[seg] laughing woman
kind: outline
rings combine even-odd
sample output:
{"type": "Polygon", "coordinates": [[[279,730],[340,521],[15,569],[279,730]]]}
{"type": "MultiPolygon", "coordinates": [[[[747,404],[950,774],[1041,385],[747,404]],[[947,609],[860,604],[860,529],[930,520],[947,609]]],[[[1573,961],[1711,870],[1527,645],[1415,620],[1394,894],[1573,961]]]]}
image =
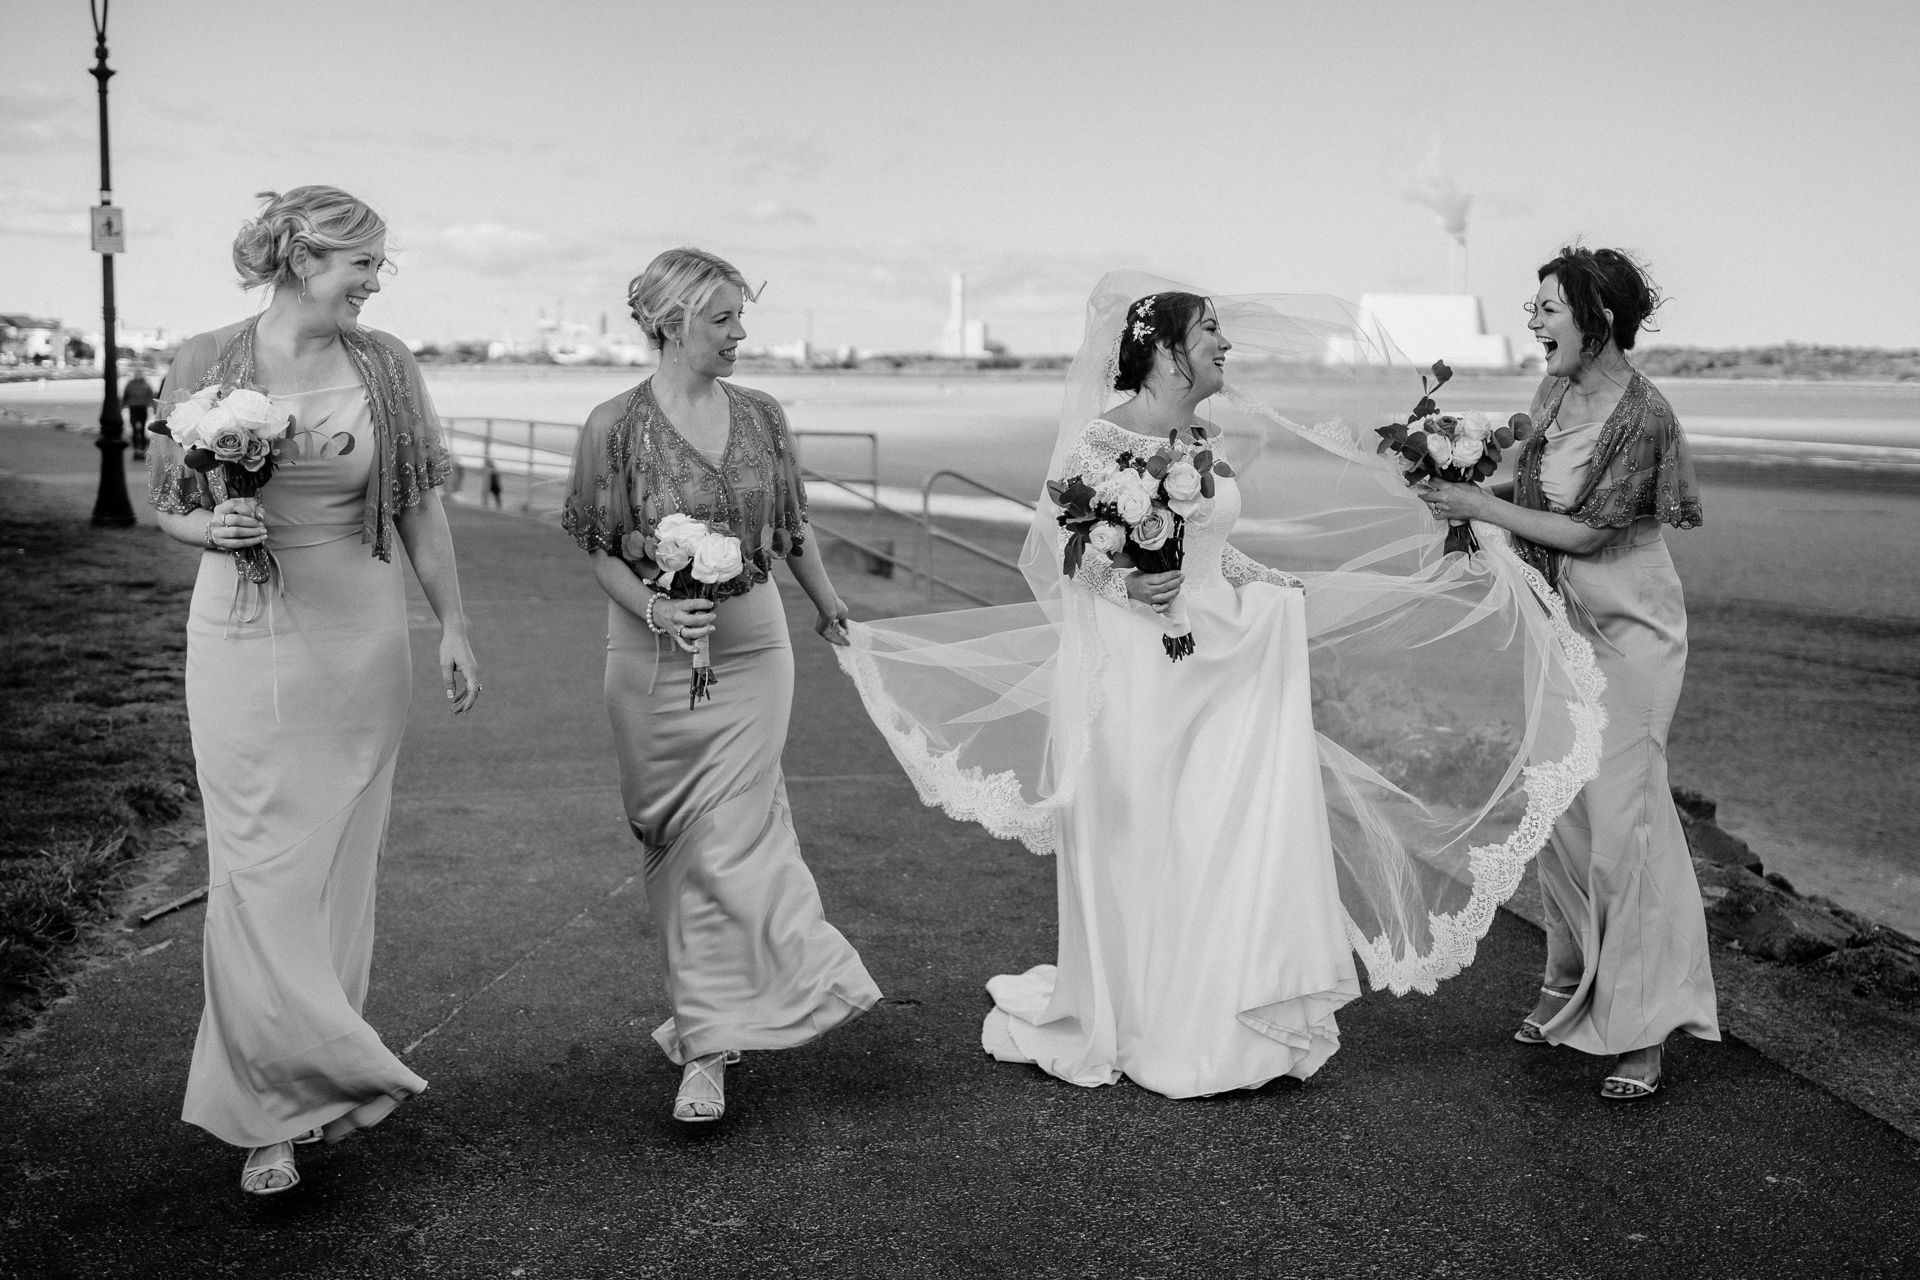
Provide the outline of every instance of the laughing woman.
{"type": "Polygon", "coordinates": [[[715,1122],[725,1112],[724,1067],[743,1051],[797,1047],[872,1007],[881,997],[853,947],[828,921],[794,833],[781,765],[793,697],[793,658],[772,563],[782,558],[817,609],[817,632],[843,646],[846,614],[812,545],[804,489],[785,416],[773,397],[719,380],[732,373],[749,290],[737,269],[693,248],[661,253],[632,284],[628,302],[661,358],[654,376],[592,412],[578,445],[562,524],[590,554],[595,577],[610,599],[605,696],[621,766],[623,799],[630,827],[645,849],[645,892],[663,956],[672,1013],[653,1037],[683,1074],[672,1115],[683,1122],[715,1122]],[[673,516],[726,527],[746,550],[743,573],[717,586],[718,600],[669,598],[654,537],[673,516]],[[693,653],[704,643],[711,659],[710,699],[688,705],[693,653]]]}
{"type": "Polygon", "coordinates": [[[1437,518],[1480,520],[1512,531],[1517,551],[1559,589],[1575,624],[1592,643],[1607,684],[1602,769],[1558,822],[1538,861],[1548,926],[1545,982],[1535,1008],[1515,1036],[1524,1043],[1550,1043],[1617,1058],[1600,1092],[1610,1101],[1649,1098],[1660,1085],[1663,1042],[1676,1029],[1709,1041],[1720,1038],[1702,900],[1668,783],[1665,740],[1684,677],[1687,650],[1684,596],[1660,528],[1694,529],[1704,520],[1686,440],[1666,399],[1625,357],[1660,298],[1638,265],[1618,250],[1567,248],[1540,268],[1530,327],[1547,351],[1546,376],[1532,406],[1538,428],[1519,457],[1511,502],[1473,486],[1434,482],[1423,495],[1437,518]]]}
{"type": "Polygon", "coordinates": [[[201,388],[255,389],[295,421],[294,449],[256,497],[233,497],[221,472],[191,469],[177,441],[156,435],[150,459],[151,500],[168,535],[203,551],[188,621],[186,689],[194,753],[207,821],[210,886],[203,944],[205,999],[182,1117],[248,1152],[240,1184],[249,1194],[278,1194],[298,1183],[293,1144],[338,1139],[377,1122],[425,1086],[362,1018],[374,937],[375,884],[410,695],[411,663],[403,575],[392,554],[400,542],[441,624],[440,666],[454,713],[467,711],[480,693],[439,486],[450,467],[433,408],[408,350],[391,335],[359,327],[359,309],[381,286],[386,224],[370,207],[335,187],[309,186],[273,195],[233,243],[233,260],[245,286],[272,288],[272,302],[259,317],[189,339],[168,374],[174,431],[185,434],[190,415],[177,402],[201,388]],[[238,553],[265,548],[266,583],[237,574],[238,553]]]}

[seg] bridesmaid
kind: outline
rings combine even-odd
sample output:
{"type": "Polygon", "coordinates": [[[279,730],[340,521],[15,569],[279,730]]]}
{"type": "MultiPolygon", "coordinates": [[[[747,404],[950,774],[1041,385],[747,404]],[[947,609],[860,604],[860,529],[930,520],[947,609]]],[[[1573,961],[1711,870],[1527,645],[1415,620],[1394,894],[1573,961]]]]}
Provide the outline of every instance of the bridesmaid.
{"type": "Polygon", "coordinates": [[[1684,677],[1687,652],[1685,600],[1660,527],[1697,528],[1704,520],[1687,442],[1669,403],[1625,357],[1660,296],[1641,268],[1624,252],[1569,247],[1540,268],[1530,327],[1545,349],[1547,374],[1532,403],[1537,429],[1518,458],[1510,501],[1474,486],[1434,482],[1423,495],[1435,517],[1483,521],[1512,531],[1516,551],[1560,590],[1574,623],[1593,644],[1606,684],[1602,770],[1558,821],[1539,865],[1547,923],[1547,972],[1539,1000],[1514,1037],[1522,1042],[1561,1044],[1616,1059],[1600,1090],[1606,1100],[1651,1098],[1660,1084],[1663,1042],[1677,1029],[1706,1040],[1720,1039],[1702,900],[1668,782],[1665,740],[1684,677]]]}
{"type": "Polygon", "coordinates": [[[805,493],[785,415],[772,396],[719,381],[733,372],[749,292],[738,270],[715,256],[685,247],[660,254],[629,287],[631,313],[661,355],[657,372],[635,389],[594,409],[579,440],[562,525],[590,555],[594,576],[610,598],[605,696],[621,765],[623,799],[630,826],[644,847],[647,900],[662,950],[672,1014],[653,1034],[670,1060],[684,1068],[672,1115],[687,1122],[716,1122],[725,1112],[724,1071],[740,1052],[802,1045],[872,1007],[881,996],[854,949],[828,921],[794,833],[781,765],[791,709],[794,666],[784,612],[770,569],[782,557],[818,611],[816,630],[831,643],[844,646],[846,611],[811,544],[805,493]],[[657,595],[660,570],[637,544],[671,513],[727,525],[749,551],[745,573],[718,603],[657,595]],[[703,638],[711,647],[712,698],[689,709],[690,654],[703,638]]]}
{"type": "Polygon", "coordinates": [[[203,949],[205,997],[182,1118],[247,1151],[240,1185],[254,1195],[282,1193],[299,1183],[292,1144],[338,1139],[377,1122],[425,1086],[362,1018],[374,938],[375,884],[412,680],[402,569],[392,561],[398,539],[442,625],[438,659],[454,713],[470,710],[480,692],[439,486],[449,468],[436,417],[411,355],[392,335],[359,327],[359,310],[381,287],[386,225],[376,212],[343,190],[307,185],[275,195],[235,239],[232,257],[244,285],[273,290],[264,314],[188,340],[171,368],[171,402],[211,385],[261,389],[296,420],[296,445],[350,434],[354,447],[281,467],[256,498],[230,497],[219,476],[187,469],[178,444],[156,433],[150,459],[151,501],[167,534],[204,551],[189,612],[186,694],[208,834],[210,881],[203,949]],[[260,588],[243,581],[231,552],[263,546],[272,554],[273,578],[260,588]]]}

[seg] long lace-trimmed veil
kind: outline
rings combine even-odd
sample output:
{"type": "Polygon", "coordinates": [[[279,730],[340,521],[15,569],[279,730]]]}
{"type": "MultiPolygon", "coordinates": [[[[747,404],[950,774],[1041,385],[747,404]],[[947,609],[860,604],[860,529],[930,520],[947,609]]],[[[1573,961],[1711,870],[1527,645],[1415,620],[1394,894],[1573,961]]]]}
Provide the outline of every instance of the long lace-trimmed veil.
{"type": "MultiPolygon", "coordinates": [[[[1327,295],[1212,297],[1232,351],[1226,390],[1203,406],[1239,475],[1246,510],[1233,539],[1244,550],[1305,580],[1315,726],[1348,934],[1376,989],[1428,992],[1464,967],[1554,822],[1599,767],[1602,683],[1589,644],[1569,627],[1560,600],[1494,529],[1481,531],[1481,553],[1442,558],[1440,532],[1391,464],[1374,453],[1372,428],[1406,413],[1421,394],[1416,371],[1360,309],[1327,295]]],[[[1043,489],[1021,560],[1034,601],[853,625],[851,646],[836,651],[922,800],[1042,854],[1055,850],[1057,812],[1072,801],[1096,715],[1104,657],[1090,611],[1105,606],[1061,577],[1061,534],[1043,489]]],[[[1084,341],[1070,368],[1049,478],[1056,478],[1082,429],[1123,398],[1111,390],[1110,361],[1128,303],[1143,295],[1188,287],[1133,271],[1105,275],[1089,300],[1084,341]]]]}

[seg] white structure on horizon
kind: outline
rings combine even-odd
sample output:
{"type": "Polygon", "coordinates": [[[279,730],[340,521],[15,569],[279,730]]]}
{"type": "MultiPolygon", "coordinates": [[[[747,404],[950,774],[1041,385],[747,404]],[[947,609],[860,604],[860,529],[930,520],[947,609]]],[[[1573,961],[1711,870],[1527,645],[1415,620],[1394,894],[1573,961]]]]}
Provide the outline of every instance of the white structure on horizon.
{"type": "Polygon", "coordinates": [[[990,353],[986,323],[981,320],[968,320],[966,313],[966,285],[964,273],[957,272],[951,277],[949,316],[942,336],[941,354],[954,357],[984,357],[990,353]]]}
{"type": "Polygon", "coordinates": [[[1442,294],[1366,294],[1360,302],[1369,324],[1382,331],[1416,366],[1425,367],[1440,359],[1457,370],[1512,372],[1515,363],[1509,340],[1505,335],[1487,333],[1480,298],[1468,293],[1442,294]]]}

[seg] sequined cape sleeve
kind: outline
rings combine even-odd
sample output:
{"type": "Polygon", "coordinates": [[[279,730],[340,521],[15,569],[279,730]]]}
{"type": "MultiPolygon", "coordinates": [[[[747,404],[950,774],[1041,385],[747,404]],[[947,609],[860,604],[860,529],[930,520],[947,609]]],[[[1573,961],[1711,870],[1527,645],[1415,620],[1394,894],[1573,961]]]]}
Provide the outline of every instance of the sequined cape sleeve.
{"type": "Polygon", "coordinates": [[[764,553],[776,558],[803,555],[808,519],[808,500],[797,451],[784,410],[772,395],[753,389],[735,388],[753,411],[771,453],[766,462],[769,497],[766,526],[759,542],[764,553]]]}
{"type": "MultiPolygon", "coordinates": [[[[1591,528],[1622,528],[1648,516],[1683,530],[1699,527],[1705,520],[1691,452],[1672,406],[1653,384],[1636,371],[1594,444],[1593,458],[1583,490],[1562,513],[1591,528]]],[[[1569,386],[1562,381],[1550,389],[1540,425],[1527,442],[1516,465],[1514,502],[1536,510],[1558,510],[1547,501],[1539,479],[1546,441],[1569,386]]],[[[1553,580],[1556,552],[1513,534],[1515,551],[1553,580]]]]}
{"type": "MultiPolygon", "coordinates": [[[[184,452],[169,436],[155,432],[150,438],[148,453],[149,503],[156,511],[182,515],[200,508],[211,509],[217,504],[204,475],[184,465],[184,452]]],[[[155,426],[165,421],[169,409],[200,388],[208,372],[214,367],[224,345],[223,338],[239,326],[230,326],[226,329],[196,335],[181,346],[156,396],[155,426]]]]}
{"type": "Polygon", "coordinates": [[[401,513],[418,504],[426,491],[443,484],[452,468],[440,423],[416,361],[403,343],[393,335],[372,329],[347,334],[343,343],[368,392],[380,444],[364,507],[362,540],[371,546],[373,556],[390,562],[396,521],[401,513]]]}
{"type": "Polygon", "coordinates": [[[578,436],[561,516],[561,525],[583,550],[620,554],[621,540],[639,524],[636,512],[644,495],[644,470],[637,465],[632,395],[624,412],[596,410],[578,436]]]}

